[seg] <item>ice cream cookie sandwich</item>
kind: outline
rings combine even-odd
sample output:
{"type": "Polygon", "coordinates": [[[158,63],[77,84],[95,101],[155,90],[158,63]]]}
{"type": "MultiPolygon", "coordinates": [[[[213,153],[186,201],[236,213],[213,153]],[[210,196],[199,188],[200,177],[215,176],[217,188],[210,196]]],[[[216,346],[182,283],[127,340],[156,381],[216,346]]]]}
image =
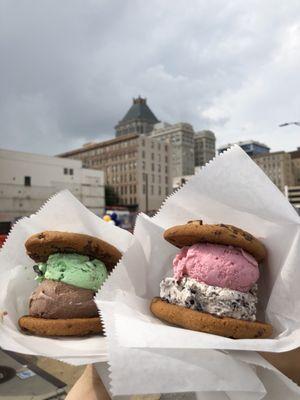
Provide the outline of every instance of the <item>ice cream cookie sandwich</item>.
{"type": "Polygon", "coordinates": [[[33,268],[37,275],[36,280],[40,283],[31,295],[29,301],[29,315],[24,316],[19,319],[19,326],[25,332],[42,336],[81,336],[103,332],[96,305],[93,299],[95,294],[101,286],[122,255],[119,250],[110,244],[100,239],[88,235],[68,232],[46,231],[30,236],[25,245],[27,253],[36,263],[33,268]]]}
{"type": "Polygon", "coordinates": [[[173,261],[174,277],[167,277],[160,282],[160,298],[154,298],[151,303],[150,308],[153,314],[163,321],[188,329],[239,339],[246,338],[265,338],[272,335],[272,325],[256,321],[257,287],[257,281],[259,277],[259,262],[263,261],[267,255],[266,249],[262,243],[248,232],[231,225],[220,224],[212,225],[204,224],[200,221],[191,221],[186,224],[169,228],[164,233],[164,239],[181,249],[173,261]]]}

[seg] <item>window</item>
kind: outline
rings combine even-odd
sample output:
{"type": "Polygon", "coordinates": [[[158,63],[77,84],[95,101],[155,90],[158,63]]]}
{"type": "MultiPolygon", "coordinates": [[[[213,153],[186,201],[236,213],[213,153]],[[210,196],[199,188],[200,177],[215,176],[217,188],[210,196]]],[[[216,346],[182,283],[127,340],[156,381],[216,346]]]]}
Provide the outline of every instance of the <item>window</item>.
{"type": "Polygon", "coordinates": [[[166,188],[165,191],[165,196],[168,196],[168,188],[166,188]]]}
{"type": "Polygon", "coordinates": [[[155,181],[155,177],[153,173],[152,175],[152,183],[156,182],[155,181]]]}
{"type": "Polygon", "coordinates": [[[31,186],[31,177],[29,176],[25,176],[24,179],[24,186],[31,186]]]}
{"type": "Polygon", "coordinates": [[[151,195],[154,195],[154,187],[155,186],[151,185],[151,195]]]}
{"type": "MultiPolygon", "coordinates": [[[[68,168],[64,168],[63,171],[64,171],[64,175],[67,175],[68,173],[68,168]]],[[[87,160],[86,159],[86,164],[88,164],[87,160]]]]}
{"type": "Polygon", "coordinates": [[[142,154],[142,158],[145,158],[145,151],[143,149],[142,154]]]}
{"type": "Polygon", "coordinates": [[[73,171],[74,173],[73,169],[70,168],[69,170],[69,174],[72,175],[73,175],[73,171]]]}
{"type": "Polygon", "coordinates": [[[154,171],[154,163],[152,163],[151,166],[151,170],[154,171]]]}
{"type": "Polygon", "coordinates": [[[154,153],[151,153],[151,159],[154,160],[154,153]]]}
{"type": "Polygon", "coordinates": [[[146,185],[143,185],[143,194],[147,193],[146,192],[146,185]]]}
{"type": "Polygon", "coordinates": [[[159,189],[158,194],[161,195],[161,186],[159,186],[159,189]]]}

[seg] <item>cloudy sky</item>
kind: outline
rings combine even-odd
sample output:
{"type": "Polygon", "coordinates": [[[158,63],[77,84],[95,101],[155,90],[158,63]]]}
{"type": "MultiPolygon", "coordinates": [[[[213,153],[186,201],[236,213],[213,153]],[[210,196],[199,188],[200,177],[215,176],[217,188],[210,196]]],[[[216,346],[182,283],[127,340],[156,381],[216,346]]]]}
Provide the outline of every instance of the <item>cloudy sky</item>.
{"type": "Polygon", "coordinates": [[[279,123],[300,120],[300,0],[245,1],[241,0],[163,0],[52,0],[34,1],[0,0],[0,147],[25,151],[55,154],[77,147],[88,141],[101,140],[113,137],[115,124],[123,117],[135,96],[140,95],[147,97],[149,105],[158,119],[172,123],[183,121],[191,123],[195,130],[210,129],[215,130],[218,145],[239,140],[253,139],[265,142],[274,150],[291,150],[300,145],[300,127],[277,128],[279,123]]]}

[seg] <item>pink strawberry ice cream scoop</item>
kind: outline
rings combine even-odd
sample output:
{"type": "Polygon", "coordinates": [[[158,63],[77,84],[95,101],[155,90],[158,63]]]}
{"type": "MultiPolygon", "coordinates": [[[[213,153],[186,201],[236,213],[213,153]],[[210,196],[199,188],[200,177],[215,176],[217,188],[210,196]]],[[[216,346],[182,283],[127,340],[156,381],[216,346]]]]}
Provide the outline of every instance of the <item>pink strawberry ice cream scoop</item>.
{"type": "Polygon", "coordinates": [[[203,282],[208,285],[221,287],[244,292],[248,292],[259,278],[259,273],[258,264],[254,257],[242,249],[230,246],[206,243],[199,243],[191,246],[182,248],[179,254],[177,254],[173,262],[174,274],[176,281],[185,276],[195,279],[199,282],[203,282]]]}

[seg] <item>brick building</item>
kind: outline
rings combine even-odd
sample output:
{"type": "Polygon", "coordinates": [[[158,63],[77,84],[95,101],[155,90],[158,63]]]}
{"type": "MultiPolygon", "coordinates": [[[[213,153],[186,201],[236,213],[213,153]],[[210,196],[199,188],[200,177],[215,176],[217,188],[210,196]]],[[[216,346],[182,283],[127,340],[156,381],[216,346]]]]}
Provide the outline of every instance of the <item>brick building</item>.
{"type": "Polygon", "coordinates": [[[81,160],[86,168],[104,170],[106,185],[116,196],[116,205],[124,205],[140,211],[158,210],[162,202],[171,191],[172,185],[170,174],[171,145],[167,143],[161,143],[149,136],[136,134],[122,135],[114,139],[101,142],[88,144],[78,149],[61,154],[60,157],[64,157],[81,160]]]}

